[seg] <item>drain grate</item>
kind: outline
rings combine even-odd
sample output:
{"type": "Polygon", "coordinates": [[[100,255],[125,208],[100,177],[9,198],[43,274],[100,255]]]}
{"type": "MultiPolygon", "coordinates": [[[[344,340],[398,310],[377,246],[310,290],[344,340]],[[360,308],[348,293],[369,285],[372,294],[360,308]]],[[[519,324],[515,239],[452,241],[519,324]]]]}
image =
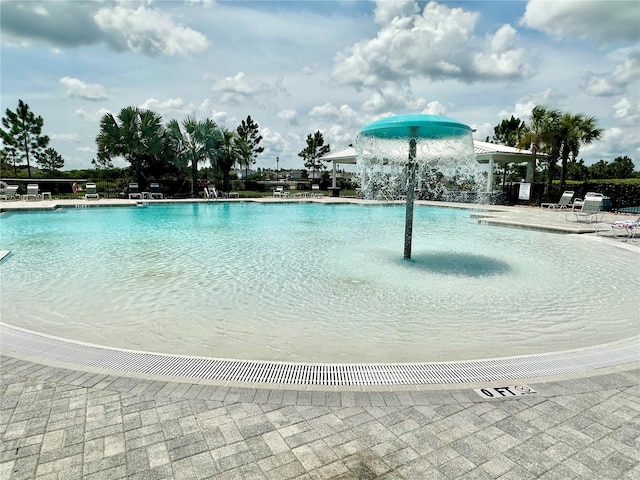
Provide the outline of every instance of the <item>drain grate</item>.
{"type": "Polygon", "coordinates": [[[2,333],[2,351],[19,353],[46,359],[90,367],[107,369],[125,373],[155,375],[176,378],[197,379],[254,384],[309,385],[330,386],[365,386],[437,384],[451,384],[508,380],[583,372],[640,361],[639,337],[634,337],[617,343],[571,351],[483,360],[448,362],[393,364],[320,364],[235,360],[171,355],[111,348],[63,339],[26,330],[0,322],[2,333]]]}

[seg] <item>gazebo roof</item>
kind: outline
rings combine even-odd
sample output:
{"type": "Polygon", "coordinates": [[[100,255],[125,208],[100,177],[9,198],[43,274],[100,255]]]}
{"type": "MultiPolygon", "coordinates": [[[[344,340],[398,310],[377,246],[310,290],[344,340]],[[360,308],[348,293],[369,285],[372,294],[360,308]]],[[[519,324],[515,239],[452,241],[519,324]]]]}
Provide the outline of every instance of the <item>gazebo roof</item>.
{"type": "MultiPolygon", "coordinates": [[[[489,163],[489,159],[493,157],[493,163],[506,163],[513,162],[517,163],[530,161],[532,157],[531,151],[503,145],[473,140],[475,154],[479,163],[489,163]]],[[[335,152],[331,152],[323,157],[322,160],[345,164],[352,164],[356,163],[357,153],[355,147],[350,146],[335,152]]]]}

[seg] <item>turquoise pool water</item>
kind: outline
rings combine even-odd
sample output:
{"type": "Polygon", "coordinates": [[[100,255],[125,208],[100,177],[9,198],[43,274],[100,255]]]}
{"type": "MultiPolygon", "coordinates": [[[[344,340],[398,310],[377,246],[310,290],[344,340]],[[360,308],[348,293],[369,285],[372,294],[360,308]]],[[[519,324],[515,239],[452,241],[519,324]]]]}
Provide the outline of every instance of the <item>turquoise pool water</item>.
{"type": "Polygon", "coordinates": [[[417,206],[414,213],[413,260],[403,261],[404,208],[400,206],[288,204],[228,203],[150,205],[146,208],[108,207],[2,214],[0,248],[13,251],[0,265],[0,312],[4,322],[63,337],[124,348],[228,358],[334,362],[384,362],[429,361],[497,357],[581,347],[620,339],[639,333],[637,293],[640,289],[636,258],[632,253],[575,236],[478,225],[468,211],[417,206]]]}

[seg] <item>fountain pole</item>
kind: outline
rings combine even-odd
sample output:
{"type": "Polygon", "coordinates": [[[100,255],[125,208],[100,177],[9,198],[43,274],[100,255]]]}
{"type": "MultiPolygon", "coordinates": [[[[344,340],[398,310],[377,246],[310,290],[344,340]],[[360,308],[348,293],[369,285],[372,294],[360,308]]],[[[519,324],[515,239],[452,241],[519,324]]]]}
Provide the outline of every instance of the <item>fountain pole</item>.
{"type": "Polygon", "coordinates": [[[411,259],[412,238],[413,216],[415,190],[416,176],[416,167],[415,169],[417,127],[410,127],[410,131],[409,152],[407,170],[408,168],[408,180],[406,198],[406,211],[405,228],[404,251],[404,259],[411,259]]]}

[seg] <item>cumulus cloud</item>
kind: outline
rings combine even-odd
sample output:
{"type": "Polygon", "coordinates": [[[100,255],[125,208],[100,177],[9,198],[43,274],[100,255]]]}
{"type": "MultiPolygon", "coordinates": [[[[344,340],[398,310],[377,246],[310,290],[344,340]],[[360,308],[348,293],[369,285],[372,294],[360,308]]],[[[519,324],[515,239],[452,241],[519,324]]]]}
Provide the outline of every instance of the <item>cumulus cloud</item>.
{"type": "Polygon", "coordinates": [[[499,112],[499,118],[508,118],[512,115],[526,121],[529,117],[534,107],[538,105],[544,105],[550,107],[559,107],[565,97],[557,92],[555,89],[550,88],[541,92],[525,95],[519,99],[511,110],[504,109],[499,112]]]}
{"type": "Polygon", "coordinates": [[[285,121],[291,125],[299,125],[299,122],[297,118],[297,113],[295,110],[291,109],[285,109],[276,113],[276,117],[280,119],[285,121]]]}
{"type": "Polygon", "coordinates": [[[602,137],[598,142],[583,146],[580,150],[580,155],[591,156],[596,152],[600,152],[600,156],[595,158],[606,160],[610,162],[617,157],[626,155],[633,159],[636,169],[640,168],[640,160],[638,160],[640,153],[640,138],[637,134],[637,128],[633,127],[613,127],[604,130],[602,137]]]}
{"type": "Polygon", "coordinates": [[[169,99],[164,101],[160,101],[154,98],[150,98],[145,101],[138,107],[163,114],[180,114],[187,115],[191,113],[195,110],[195,106],[191,103],[185,103],[181,97],[169,99]]]}
{"type": "Polygon", "coordinates": [[[516,30],[509,25],[503,25],[495,34],[487,39],[487,46],[486,50],[475,53],[473,57],[473,64],[475,69],[484,79],[493,78],[498,79],[515,78],[530,74],[532,70],[526,61],[526,54],[524,50],[516,47],[518,38],[516,30]]]}
{"type": "Polygon", "coordinates": [[[622,125],[633,125],[637,126],[640,122],[640,103],[637,98],[624,97],[613,106],[614,112],[614,118],[622,125]]]}
{"type": "Polygon", "coordinates": [[[539,30],[559,39],[569,38],[592,39],[599,43],[605,43],[619,40],[628,41],[637,41],[640,37],[640,30],[638,26],[638,7],[634,2],[618,1],[565,1],[529,0],[521,24],[530,28],[539,30]]]}
{"type": "Polygon", "coordinates": [[[179,24],[172,15],[156,8],[150,8],[151,2],[85,2],[34,0],[26,2],[2,1],[1,29],[3,41],[27,47],[34,43],[44,43],[59,47],[75,47],[101,43],[105,43],[118,51],[129,50],[146,54],[186,55],[203,52],[210,44],[204,35],[186,26],[179,24]]]}
{"type": "Polygon", "coordinates": [[[316,121],[327,122],[331,122],[331,123],[339,121],[343,122],[347,121],[347,122],[358,119],[358,115],[353,108],[347,105],[343,105],[338,107],[330,103],[326,103],[323,105],[317,106],[312,108],[309,113],[309,117],[316,121]]]}
{"type": "Polygon", "coordinates": [[[150,55],[160,54],[175,55],[185,55],[202,52],[208,48],[209,42],[204,35],[186,26],[178,25],[170,15],[147,7],[142,5],[135,9],[129,8],[122,5],[118,5],[113,8],[101,8],[93,17],[96,24],[105,32],[109,34],[116,47],[150,55]]]}
{"type": "Polygon", "coordinates": [[[108,98],[104,86],[97,84],[92,84],[86,83],[76,78],[64,76],[59,80],[67,89],[67,94],[72,97],[76,97],[94,101],[108,98]]]}
{"type": "Polygon", "coordinates": [[[362,105],[363,110],[374,113],[380,113],[388,111],[397,111],[408,110],[415,111],[424,108],[427,102],[422,98],[414,99],[411,90],[408,86],[396,85],[389,85],[379,89],[370,95],[370,96],[362,105]]]}
{"type": "Polygon", "coordinates": [[[27,2],[2,1],[2,14],[0,18],[0,30],[3,40],[9,43],[27,47],[35,43],[43,43],[61,47],[72,47],[92,44],[100,42],[103,38],[102,32],[98,29],[92,18],[97,6],[94,2],[53,2],[44,0],[40,1],[35,0],[27,2]]]}
{"type": "Polygon", "coordinates": [[[635,51],[630,53],[624,61],[616,67],[610,75],[597,75],[590,72],[585,77],[585,81],[583,87],[587,94],[595,96],[609,96],[621,94],[625,92],[632,83],[637,83],[640,78],[640,51],[635,51]]]}
{"type": "Polygon", "coordinates": [[[69,142],[76,143],[80,142],[80,138],[78,134],[74,133],[70,134],[64,134],[50,133],[48,135],[51,140],[65,142],[69,142]]]}
{"type": "Polygon", "coordinates": [[[78,117],[87,122],[96,122],[100,121],[104,114],[113,113],[106,109],[102,108],[93,112],[87,111],[83,109],[78,109],[74,112],[78,117]]]}
{"type": "Polygon", "coordinates": [[[211,90],[221,96],[216,100],[224,104],[236,105],[245,104],[265,108],[273,108],[275,104],[275,99],[279,96],[290,96],[287,90],[282,84],[282,78],[278,78],[274,83],[270,84],[263,81],[252,81],[246,76],[244,72],[238,72],[236,75],[218,80],[212,85],[211,90]]]}
{"type": "Polygon", "coordinates": [[[487,36],[484,42],[475,37],[474,32],[479,14],[459,8],[453,8],[433,2],[427,3],[421,14],[415,1],[395,2],[378,1],[376,8],[376,20],[381,26],[375,38],[358,42],[336,56],[332,76],[339,83],[352,85],[357,88],[368,87],[378,88],[389,83],[408,83],[411,77],[420,77],[433,80],[458,79],[468,82],[496,79],[515,79],[529,74],[531,70],[523,50],[517,47],[517,33],[513,27],[504,24],[495,34],[487,36]]]}
{"type": "Polygon", "coordinates": [[[436,115],[444,115],[446,112],[446,107],[439,102],[437,101],[432,101],[427,104],[427,106],[422,111],[423,114],[436,115]]]}

